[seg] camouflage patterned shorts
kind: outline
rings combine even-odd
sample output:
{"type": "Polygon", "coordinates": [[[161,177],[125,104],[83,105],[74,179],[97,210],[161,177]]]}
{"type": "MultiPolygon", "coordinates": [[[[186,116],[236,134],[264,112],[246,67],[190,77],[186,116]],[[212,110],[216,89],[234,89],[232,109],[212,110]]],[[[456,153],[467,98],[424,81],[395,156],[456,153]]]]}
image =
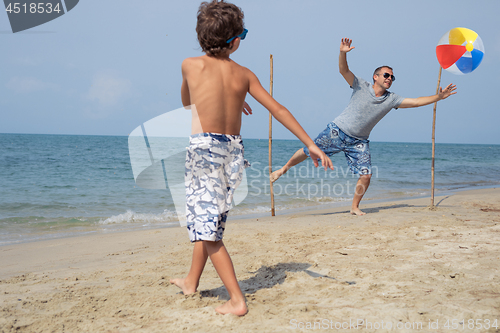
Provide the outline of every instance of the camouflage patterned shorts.
{"type": "Polygon", "coordinates": [[[244,169],[250,165],[244,158],[244,148],[241,136],[210,133],[201,133],[190,136],[190,145],[187,149],[185,169],[186,207],[187,228],[191,242],[202,240],[213,241],[218,241],[222,239],[228,212],[232,206],[234,192],[242,180],[244,169]]]}

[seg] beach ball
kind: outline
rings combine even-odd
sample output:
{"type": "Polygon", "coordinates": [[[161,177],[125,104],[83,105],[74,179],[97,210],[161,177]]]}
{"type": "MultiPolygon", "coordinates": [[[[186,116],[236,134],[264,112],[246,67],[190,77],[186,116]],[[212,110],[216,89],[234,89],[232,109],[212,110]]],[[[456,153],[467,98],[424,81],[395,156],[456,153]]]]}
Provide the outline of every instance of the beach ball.
{"type": "Polygon", "coordinates": [[[441,37],[436,48],[436,53],[438,61],[444,69],[454,74],[466,74],[472,72],[478,67],[482,60],[484,55],[484,48],[482,40],[476,32],[467,28],[457,27],[449,31],[441,37]]]}

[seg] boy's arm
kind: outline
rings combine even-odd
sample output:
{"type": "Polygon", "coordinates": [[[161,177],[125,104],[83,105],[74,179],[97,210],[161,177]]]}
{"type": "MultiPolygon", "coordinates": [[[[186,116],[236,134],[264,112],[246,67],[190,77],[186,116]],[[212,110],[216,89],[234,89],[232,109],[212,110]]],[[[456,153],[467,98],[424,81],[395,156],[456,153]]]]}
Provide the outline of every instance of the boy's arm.
{"type": "Polygon", "coordinates": [[[405,98],[402,102],[397,108],[411,108],[418,107],[426,105],[445,99],[450,96],[456,93],[456,85],[450,84],[443,90],[441,87],[437,95],[423,97],[413,98],[405,98]]]}
{"type": "Polygon", "coordinates": [[[309,149],[311,157],[316,168],[318,165],[317,158],[321,159],[323,167],[326,169],[327,167],[333,170],[333,165],[331,161],[316,145],[289,111],[289,110],[280,104],[263,88],[258,79],[250,70],[247,70],[249,78],[249,94],[253,97],[268,110],[272,115],[301,141],[309,149]]]}
{"type": "Polygon", "coordinates": [[[185,59],[183,62],[181,67],[182,71],[182,76],[181,95],[182,103],[184,107],[191,105],[191,103],[189,89],[187,82],[186,76],[189,69],[189,59],[185,59]]]}
{"type": "Polygon", "coordinates": [[[347,62],[347,58],[346,54],[356,47],[351,47],[352,40],[347,38],[342,38],[341,41],[339,59],[339,71],[351,88],[354,81],[354,75],[349,69],[347,62]]]}
{"type": "Polygon", "coordinates": [[[253,114],[253,112],[251,108],[245,100],[242,111],[245,115],[249,115],[253,114]]]}

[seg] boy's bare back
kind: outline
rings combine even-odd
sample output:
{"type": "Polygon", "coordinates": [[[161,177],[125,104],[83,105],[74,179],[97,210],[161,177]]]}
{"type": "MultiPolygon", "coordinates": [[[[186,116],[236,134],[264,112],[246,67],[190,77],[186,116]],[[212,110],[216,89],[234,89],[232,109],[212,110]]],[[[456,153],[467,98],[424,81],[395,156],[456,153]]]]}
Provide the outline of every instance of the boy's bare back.
{"type": "Polygon", "coordinates": [[[263,88],[255,74],[248,69],[232,61],[229,56],[239,48],[241,40],[245,39],[248,30],[244,28],[243,19],[244,15],[239,7],[221,0],[214,0],[210,2],[203,2],[198,11],[196,31],[200,45],[206,55],[185,59],[182,64],[182,73],[183,79],[181,89],[182,104],[186,106],[194,105],[193,120],[192,134],[205,133],[213,133],[235,135],[240,135],[242,112],[248,115],[252,111],[244,101],[247,93],[263,106],[282,124],[304,143],[309,150],[313,163],[318,167],[318,159],[322,160],[324,168],[333,168],[331,161],[314,143],[290,112],[280,104],[263,88]],[[199,121],[195,119],[198,115],[199,121]]]}
{"type": "Polygon", "coordinates": [[[246,94],[249,89],[249,70],[239,65],[227,57],[218,58],[205,55],[200,57],[186,58],[182,64],[183,81],[181,90],[182,96],[182,101],[185,106],[195,104],[201,125],[201,128],[193,129],[194,133],[206,132],[236,135],[240,134],[242,110],[246,94]]]}

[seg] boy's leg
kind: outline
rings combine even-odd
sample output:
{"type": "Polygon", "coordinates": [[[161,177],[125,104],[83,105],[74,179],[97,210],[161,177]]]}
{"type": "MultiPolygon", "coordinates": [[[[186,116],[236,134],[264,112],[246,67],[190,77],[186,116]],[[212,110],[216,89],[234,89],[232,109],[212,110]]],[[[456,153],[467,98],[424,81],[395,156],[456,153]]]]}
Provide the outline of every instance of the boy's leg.
{"type": "Polygon", "coordinates": [[[366,213],[365,213],[359,209],[359,205],[362,198],[366,192],[370,183],[371,178],[371,174],[367,174],[369,175],[361,175],[358,180],[356,186],[351,209],[351,214],[356,215],[366,215],[366,213]]]}
{"type": "Polygon", "coordinates": [[[274,182],[278,179],[284,174],[292,167],[300,163],[308,158],[308,157],[304,152],[303,148],[302,148],[298,150],[282,168],[273,172],[270,177],[270,182],[274,182]]]}
{"type": "Polygon", "coordinates": [[[231,299],[224,304],[216,308],[216,311],[222,314],[230,313],[241,316],[247,313],[248,311],[244,297],[239,286],[231,259],[224,245],[222,240],[217,242],[203,241],[205,245],[208,254],[218,274],[226,288],[231,299]]]}
{"type": "Polygon", "coordinates": [[[192,293],[196,292],[199,285],[199,281],[204,268],[208,257],[208,253],[203,241],[197,241],[194,245],[192,261],[191,267],[189,272],[186,278],[182,279],[171,279],[170,283],[174,284],[179,287],[182,291],[184,295],[188,295],[192,293]]]}

